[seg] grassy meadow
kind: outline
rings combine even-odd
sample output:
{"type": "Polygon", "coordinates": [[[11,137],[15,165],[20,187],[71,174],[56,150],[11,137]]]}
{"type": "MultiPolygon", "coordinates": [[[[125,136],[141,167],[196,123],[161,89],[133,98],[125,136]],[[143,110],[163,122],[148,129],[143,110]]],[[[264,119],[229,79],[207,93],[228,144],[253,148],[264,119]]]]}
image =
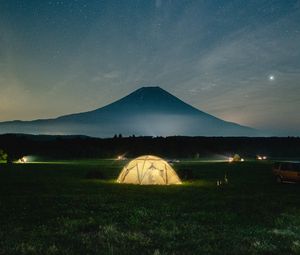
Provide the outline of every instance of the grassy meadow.
{"type": "Polygon", "coordinates": [[[177,254],[300,254],[300,184],[277,184],[271,172],[272,162],[267,161],[263,162],[250,161],[230,164],[226,162],[193,161],[185,160],[174,164],[174,168],[182,176],[187,177],[183,185],[171,186],[142,186],[118,184],[114,181],[126,161],[104,160],[84,160],[80,161],[40,162],[22,164],[0,164],[0,255],[44,254],[177,254]],[[101,171],[101,179],[86,179],[87,172],[101,171]],[[227,185],[217,186],[216,182],[224,178],[226,172],[229,181],[227,185]]]}

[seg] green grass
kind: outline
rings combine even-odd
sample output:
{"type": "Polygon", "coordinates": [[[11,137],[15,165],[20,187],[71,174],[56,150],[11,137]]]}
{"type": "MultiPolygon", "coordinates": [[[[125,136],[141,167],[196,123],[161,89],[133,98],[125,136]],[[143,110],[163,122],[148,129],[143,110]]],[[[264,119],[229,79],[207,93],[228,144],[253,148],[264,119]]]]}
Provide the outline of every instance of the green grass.
{"type": "Polygon", "coordinates": [[[114,181],[125,162],[110,160],[90,160],[88,161],[68,161],[27,164],[0,165],[0,254],[153,254],[300,254],[300,185],[290,184],[276,184],[272,175],[270,162],[248,162],[233,164],[218,162],[184,161],[175,164],[174,168],[179,172],[191,172],[194,180],[185,181],[183,185],[173,186],[141,186],[116,184],[114,181]],[[87,172],[97,170],[103,173],[105,180],[91,180],[85,178],[87,172]],[[226,171],[230,184],[219,187],[216,186],[216,181],[224,177],[226,171]]]}

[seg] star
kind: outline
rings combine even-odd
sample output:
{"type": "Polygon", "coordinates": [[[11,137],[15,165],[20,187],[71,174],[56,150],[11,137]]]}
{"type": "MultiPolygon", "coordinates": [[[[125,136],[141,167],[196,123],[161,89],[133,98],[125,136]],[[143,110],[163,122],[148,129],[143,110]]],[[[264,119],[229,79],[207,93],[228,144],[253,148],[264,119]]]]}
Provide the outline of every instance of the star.
{"type": "Polygon", "coordinates": [[[272,75],[270,75],[269,78],[270,81],[272,81],[276,78],[272,75]]]}

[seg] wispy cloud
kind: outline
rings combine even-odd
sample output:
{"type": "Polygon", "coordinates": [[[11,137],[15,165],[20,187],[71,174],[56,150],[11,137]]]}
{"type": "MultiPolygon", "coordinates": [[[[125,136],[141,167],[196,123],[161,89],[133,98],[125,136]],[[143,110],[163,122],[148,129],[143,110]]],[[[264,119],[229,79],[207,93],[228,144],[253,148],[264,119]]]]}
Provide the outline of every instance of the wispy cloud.
{"type": "MultiPolygon", "coordinates": [[[[46,22],[49,18],[47,11],[39,16],[30,16],[22,9],[13,8],[13,15],[19,15],[12,25],[3,13],[5,8],[0,9],[1,32],[0,43],[0,85],[5,94],[1,93],[0,120],[20,118],[52,117],[63,114],[93,109],[107,104],[144,85],[156,85],[164,88],[195,106],[219,117],[256,127],[269,128],[277,126],[285,130],[296,123],[300,127],[300,115],[292,109],[300,108],[300,103],[297,96],[300,92],[300,1],[216,1],[133,1],[115,4],[90,2],[81,12],[70,3],[66,9],[59,5],[60,11],[51,24],[46,22]],[[274,75],[274,82],[268,79],[269,75],[274,75]],[[66,20],[67,16],[72,18],[72,22],[66,20]],[[81,13],[88,14],[88,19],[81,13]]],[[[39,7],[28,5],[28,10],[39,7]]],[[[15,7],[13,0],[8,3],[15,7]]]]}

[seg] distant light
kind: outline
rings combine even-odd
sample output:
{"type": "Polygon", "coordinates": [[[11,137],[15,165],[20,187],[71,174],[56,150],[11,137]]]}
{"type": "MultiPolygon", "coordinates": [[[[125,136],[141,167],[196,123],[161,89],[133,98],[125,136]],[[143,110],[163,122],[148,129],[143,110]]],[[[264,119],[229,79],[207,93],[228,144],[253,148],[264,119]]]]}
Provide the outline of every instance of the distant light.
{"type": "Polygon", "coordinates": [[[228,160],[229,163],[234,162],[244,162],[244,159],[239,156],[241,155],[236,154],[232,157],[229,157],[228,160]]]}
{"type": "Polygon", "coordinates": [[[120,155],[116,157],[118,158],[115,160],[126,160],[127,159],[124,155],[120,155]]]}
{"type": "Polygon", "coordinates": [[[25,157],[20,158],[18,161],[18,163],[27,163],[28,160],[27,157],[23,156],[25,157]]]}
{"type": "Polygon", "coordinates": [[[267,156],[263,156],[257,155],[257,160],[267,160],[267,156]]]}
{"type": "Polygon", "coordinates": [[[276,78],[272,75],[270,75],[269,78],[270,81],[272,81],[276,78]]]}

